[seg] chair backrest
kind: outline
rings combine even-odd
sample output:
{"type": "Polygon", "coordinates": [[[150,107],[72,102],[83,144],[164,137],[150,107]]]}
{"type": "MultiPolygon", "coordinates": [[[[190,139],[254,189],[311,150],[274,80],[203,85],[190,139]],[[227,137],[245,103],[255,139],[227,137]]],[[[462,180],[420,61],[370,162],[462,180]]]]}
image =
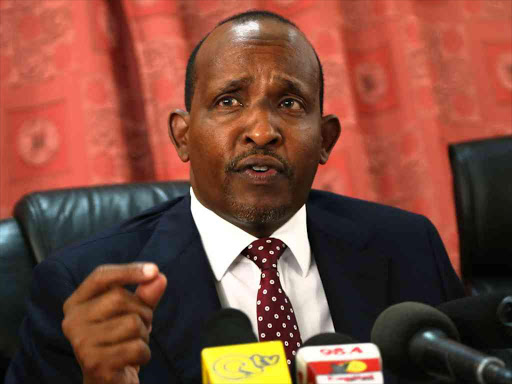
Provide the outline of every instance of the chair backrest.
{"type": "Polygon", "coordinates": [[[185,181],[162,182],[75,188],[30,193],[21,199],[15,207],[15,218],[0,221],[0,315],[0,359],[12,356],[19,343],[18,329],[25,312],[25,299],[28,293],[33,267],[57,249],[76,241],[84,239],[99,231],[133,216],[159,203],[187,194],[191,185],[185,181]]]}
{"type": "Polygon", "coordinates": [[[461,143],[450,145],[449,150],[451,164],[453,172],[455,199],[460,242],[462,276],[464,281],[477,288],[478,284],[502,286],[512,290],[512,136],[495,138],[461,143]]]}
{"type": "Polygon", "coordinates": [[[0,358],[5,357],[12,356],[18,344],[17,330],[22,320],[24,313],[24,299],[28,294],[33,267],[35,266],[35,261],[31,252],[22,234],[18,224],[14,219],[10,219],[0,220],[0,331],[0,358]]]}
{"type": "Polygon", "coordinates": [[[101,230],[124,220],[160,203],[188,193],[190,185],[185,181],[164,182],[99,186],[36,192],[23,197],[15,206],[14,215],[29,242],[37,263],[39,263],[55,250],[76,241],[84,239],[101,230]]]}

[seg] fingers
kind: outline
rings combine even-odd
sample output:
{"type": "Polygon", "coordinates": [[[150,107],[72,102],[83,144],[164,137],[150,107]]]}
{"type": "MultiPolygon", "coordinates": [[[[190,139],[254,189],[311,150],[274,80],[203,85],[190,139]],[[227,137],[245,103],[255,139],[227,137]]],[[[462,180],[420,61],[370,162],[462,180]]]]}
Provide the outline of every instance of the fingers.
{"type": "Polygon", "coordinates": [[[76,354],[77,359],[81,365],[84,377],[93,378],[92,382],[103,383],[120,382],[119,377],[125,368],[130,366],[135,367],[146,364],[151,359],[151,353],[148,345],[139,339],[136,339],[101,348],[101,354],[95,349],[87,349],[85,353],[81,354],[76,354]]]}
{"type": "Polygon", "coordinates": [[[137,284],[146,283],[158,276],[158,268],[155,264],[149,263],[132,263],[121,265],[103,265],[95,269],[84,281],[69,299],[64,303],[64,314],[70,305],[86,301],[107,290],[113,286],[121,286],[131,284],[137,284]]]}
{"type": "Polygon", "coordinates": [[[128,314],[99,323],[96,323],[88,327],[87,333],[81,332],[75,329],[71,329],[67,326],[63,326],[64,333],[74,348],[76,356],[87,364],[91,363],[87,360],[89,356],[88,351],[97,351],[97,356],[102,355],[109,350],[104,348],[135,340],[139,340],[148,345],[150,330],[136,314],[128,314]]]}
{"type": "Polygon", "coordinates": [[[97,325],[92,332],[97,335],[103,335],[90,341],[96,345],[112,345],[135,339],[142,339],[147,344],[149,344],[149,339],[150,331],[149,327],[142,321],[140,317],[134,314],[128,314],[111,319],[98,324],[97,325]]]}
{"type": "Polygon", "coordinates": [[[147,283],[141,284],[137,287],[135,294],[138,297],[145,303],[152,308],[155,308],[164,292],[167,284],[167,280],[165,276],[160,272],[157,277],[147,283]]]}
{"type": "Polygon", "coordinates": [[[151,356],[151,352],[148,344],[139,339],[135,340],[131,340],[111,346],[109,354],[114,360],[113,368],[121,368],[131,364],[131,366],[138,365],[146,365],[150,360],[151,356]]]}
{"type": "Polygon", "coordinates": [[[82,316],[86,317],[91,321],[101,321],[125,314],[132,313],[139,315],[143,322],[148,326],[151,324],[153,316],[153,311],[145,302],[131,292],[121,287],[114,287],[109,291],[90,300],[90,305],[96,309],[93,311],[89,311],[84,307],[80,314],[82,316]]]}

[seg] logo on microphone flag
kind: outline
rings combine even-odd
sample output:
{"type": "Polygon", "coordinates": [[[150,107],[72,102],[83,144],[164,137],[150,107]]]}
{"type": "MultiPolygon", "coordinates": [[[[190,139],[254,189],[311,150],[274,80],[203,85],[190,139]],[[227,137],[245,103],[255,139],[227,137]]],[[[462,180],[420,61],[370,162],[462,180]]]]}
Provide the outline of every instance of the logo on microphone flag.
{"type": "Polygon", "coordinates": [[[356,373],[363,372],[367,370],[368,370],[368,365],[363,361],[358,360],[354,360],[352,361],[340,363],[336,363],[331,365],[331,372],[329,373],[356,373]]]}
{"type": "Polygon", "coordinates": [[[288,366],[286,362],[284,348],[281,341],[273,341],[269,342],[255,343],[208,348],[204,349],[201,354],[202,358],[202,374],[203,384],[234,383],[291,384],[288,366]]]}

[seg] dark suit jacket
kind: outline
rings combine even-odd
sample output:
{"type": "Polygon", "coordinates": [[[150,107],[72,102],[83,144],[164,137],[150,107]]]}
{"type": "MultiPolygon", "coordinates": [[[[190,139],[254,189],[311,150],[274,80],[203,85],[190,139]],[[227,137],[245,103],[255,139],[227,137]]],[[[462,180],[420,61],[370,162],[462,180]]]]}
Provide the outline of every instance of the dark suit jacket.
{"type": "MultiPolygon", "coordinates": [[[[7,376],[6,383],[81,383],[81,370],[74,357],[72,349],[61,331],[62,303],[98,265],[109,263],[126,263],[136,261],[154,261],[168,278],[168,286],[155,312],[150,343],[153,358],[140,372],[141,383],[166,383],[200,381],[200,364],[201,326],[210,315],[221,308],[212,273],[190,210],[190,197],[186,196],[158,206],[112,229],[77,245],[64,249],[42,263],[35,269],[27,314],[21,329],[22,347],[14,359],[7,376]]],[[[393,208],[319,191],[312,191],[307,204],[307,220],[309,239],[322,281],[336,332],[350,335],[361,342],[367,342],[375,319],[387,306],[404,301],[417,301],[433,305],[463,296],[463,289],[451,265],[439,236],[433,225],[424,217],[393,208]]],[[[397,383],[396,379],[387,374],[386,383],[397,383]]]]}

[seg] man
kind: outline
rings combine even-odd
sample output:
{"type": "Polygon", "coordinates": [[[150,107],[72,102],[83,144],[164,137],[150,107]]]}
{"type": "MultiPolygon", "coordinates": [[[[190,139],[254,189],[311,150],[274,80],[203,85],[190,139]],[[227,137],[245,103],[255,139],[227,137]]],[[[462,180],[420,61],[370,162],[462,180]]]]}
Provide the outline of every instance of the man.
{"type": "MultiPolygon", "coordinates": [[[[275,14],[255,11],[229,18],[212,31],[193,52],[187,71],[186,100],[187,111],[175,110],[170,117],[170,137],[182,162],[190,161],[191,195],[165,204],[89,240],[60,252],[35,269],[32,295],[21,333],[23,346],[8,372],[7,383],[53,382],[100,383],[167,383],[199,381],[200,332],[205,320],[222,307],[236,307],[248,314],[260,339],[305,340],[318,333],[336,331],[367,342],[374,320],[383,309],[397,302],[412,300],[434,305],[464,294],[434,227],[426,218],[395,209],[310,189],[319,163],[325,164],[341,130],[336,116],[322,116],[323,81],[320,63],[312,46],[295,25],[275,14]],[[286,307],[289,332],[264,331],[261,319],[271,305],[260,305],[266,293],[264,286],[278,285],[279,298],[286,307]],[[270,280],[253,258],[253,246],[263,252],[268,243],[282,254],[270,280]]],[[[389,374],[386,383],[399,382],[389,374]]]]}

